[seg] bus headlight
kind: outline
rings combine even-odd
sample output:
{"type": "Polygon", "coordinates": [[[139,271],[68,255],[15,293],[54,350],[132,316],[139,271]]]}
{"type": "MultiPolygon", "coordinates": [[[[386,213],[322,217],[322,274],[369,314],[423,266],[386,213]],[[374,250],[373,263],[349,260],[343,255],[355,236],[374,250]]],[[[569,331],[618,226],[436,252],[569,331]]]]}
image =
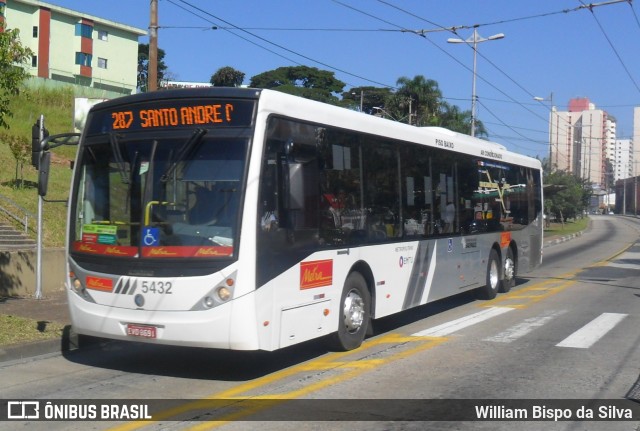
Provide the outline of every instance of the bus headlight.
{"type": "Polygon", "coordinates": [[[236,272],[232,273],[214,285],[212,289],[202,296],[194,305],[191,309],[191,311],[208,310],[226,303],[232,300],[234,296],[236,272]]]}
{"type": "Polygon", "coordinates": [[[203,299],[203,303],[206,308],[212,308],[215,304],[215,302],[213,298],[209,296],[207,296],[203,299]]]}
{"type": "Polygon", "coordinates": [[[217,290],[216,292],[218,297],[222,302],[226,302],[231,296],[231,292],[228,288],[224,286],[220,286],[217,290]]]}
{"type": "Polygon", "coordinates": [[[227,301],[232,297],[232,293],[227,287],[223,286],[218,286],[214,291],[210,293],[202,299],[202,304],[205,309],[209,309],[221,304],[227,301]]]}
{"type": "Polygon", "coordinates": [[[69,277],[73,291],[86,301],[91,302],[96,302],[91,296],[85,287],[80,279],[74,272],[70,272],[69,277]]]}

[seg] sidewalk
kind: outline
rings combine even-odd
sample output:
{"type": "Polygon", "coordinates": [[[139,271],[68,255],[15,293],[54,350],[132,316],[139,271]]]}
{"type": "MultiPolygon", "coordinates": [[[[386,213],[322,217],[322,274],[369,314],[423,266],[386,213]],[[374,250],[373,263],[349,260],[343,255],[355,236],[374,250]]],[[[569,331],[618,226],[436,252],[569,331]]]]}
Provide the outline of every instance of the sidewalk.
{"type": "MultiPolygon", "coordinates": [[[[36,299],[32,297],[0,298],[0,314],[29,318],[37,321],[54,322],[70,326],[71,322],[68,309],[66,291],[61,290],[50,293],[45,293],[43,299],[36,299]]],[[[0,346],[0,363],[8,361],[22,359],[39,355],[64,351],[68,349],[69,343],[59,339],[54,339],[45,341],[41,341],[9,346],[0,346]]],[[[574,235],[545,237],[544,248],[564,242],[581,235],[582,231],[574,235]]]]}
{"type": "MultiPolygon", "coordinates": [[[[0,298],[0,314],[28,318],[38,322],[48,323],[53,322],[61,324],[70,329],[70,319],[66,295],[65,291],[60,290],[48,294],[44,294],[42,299],[24,296],[20,297],[0,298]]],[[[49,340],[30,342],[16,345],[0,346],[0,364],[4,362],[32,357],[50,353],[61,352],[69,349],[68,340],[54,338],[49,340]]],[[[64,332],[68,334],[69,330],[64,332]]]]}

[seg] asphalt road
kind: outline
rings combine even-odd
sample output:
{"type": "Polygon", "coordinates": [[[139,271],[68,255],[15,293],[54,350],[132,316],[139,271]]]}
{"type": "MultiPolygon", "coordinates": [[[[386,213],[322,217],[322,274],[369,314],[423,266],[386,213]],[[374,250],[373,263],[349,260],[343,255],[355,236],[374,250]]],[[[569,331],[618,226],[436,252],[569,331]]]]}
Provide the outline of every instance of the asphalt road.
{"type": "Polygon", "coordinates": [[[87,350],[0,364],[0,399],[58,399],[100,403],[112,400],[136,404],[136,400],[167,399],[165,406],[151,401],[155,422],[43,422],[0,422],[0,430],[28,425],[30,430],[85,429],[203,429],[244,430],[383,429],[463,429],[640,430],[640,402],[624,398],[640,398],[640,225],[636,219],[613,216],[594,216],[591,229],[575,240],[545,248],[544,265],[535,272],[521,276],[515,289],[490,301],[478,301],[471,295],[462,295],[376,322],[376,334],[354,353],[327,352],[320,342],[307,343],[275,353],[249,353],[149,346],[144,344],[112,343],[87,350]],[[223,400],[229,406],[218,419],[233,419],[229,422],[215,422],[199,400],[223,400]],[[485,408],[492,420],[419,422],[411,419],[467,418],[477,407],[485,408]],[[571,420],[540,422],[558,415],[571,420]],[[510,415],[520,415],[517,421],[500,421],[510,415]],[[166,421],[170,414],[179,414],[180,421],[166,421]],[[238,402],[251,397],[254,403],[238,402]],[[298,421],[283,422],[284,417],[298,421]]]}

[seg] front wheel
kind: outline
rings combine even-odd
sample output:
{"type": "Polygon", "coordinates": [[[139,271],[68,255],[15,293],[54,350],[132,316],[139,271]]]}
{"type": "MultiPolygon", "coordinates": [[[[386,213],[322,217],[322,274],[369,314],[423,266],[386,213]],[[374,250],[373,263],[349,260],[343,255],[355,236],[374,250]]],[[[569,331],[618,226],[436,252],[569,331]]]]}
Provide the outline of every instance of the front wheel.
{"type": "Polygon", "coordinates": [[[335,350],[346,351],[356,349],[361,345],[365,337],[370,318],[370,311],[371,297],[364,278],[359,272],[352,272],[346,279],[340,301],[338,328],[337,332],[332,334],[331,345],[335,350]]]}
{"type": "Polygon", "coordinates": [[[495,298],[500,287],[500,259],[498,254],[495,249],[491,249],[489,256],[489,259],[487,264],[486,281],[486,285],[478,289],[479,298],[489,300],[495,298]]]}

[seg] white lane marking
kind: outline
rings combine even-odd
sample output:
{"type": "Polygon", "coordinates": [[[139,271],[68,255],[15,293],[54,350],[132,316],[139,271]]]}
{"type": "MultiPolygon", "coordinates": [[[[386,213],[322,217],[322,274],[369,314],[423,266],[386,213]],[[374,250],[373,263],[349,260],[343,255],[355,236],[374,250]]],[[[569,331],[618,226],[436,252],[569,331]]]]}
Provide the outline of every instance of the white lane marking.
{"type": "Polygon", "coordinates": [[[477,313],[430,328],[413,334],[413,336],[434,336],[432,337],[445,336],[451,334],[457,331],[484,321],[513,310],[515,308],[501,307],[491,307],[477,313]]]}
{"type": "Polygon", "coordinates": [[[612,267],[626,269],[631,269],[635,270],[640,269],[640,264],[627,264],[611,262],[607,264],[608,267],[612,267]]]}
{"type": "Polygon", "coordinates": [[[544,325],[556,317],[561,315],[567,312],[567,310],[550,310],[538,316],[526,319],[521,323],[510,328],[492,337],[485,338],[484,341],[507,343],[511,342],[526,335],[535,329],[544,325]]]}
{"type": "Polygon", "coordinates": [[[607,266],[620,268],[627,269],[640,269],[640,252],[626,252],[616,257],[614,261],[608,263],[607,266]],[[634,260],[639,263],[618,263],[625,260],[628,261],[634,260]]]}
{"type": "Polygon", "coordinates": [[[589,348],[625,318],[628,314],[612,313],[604,313],[584,326],[556,345],[558,347],[581,348],[589,348]]]}

